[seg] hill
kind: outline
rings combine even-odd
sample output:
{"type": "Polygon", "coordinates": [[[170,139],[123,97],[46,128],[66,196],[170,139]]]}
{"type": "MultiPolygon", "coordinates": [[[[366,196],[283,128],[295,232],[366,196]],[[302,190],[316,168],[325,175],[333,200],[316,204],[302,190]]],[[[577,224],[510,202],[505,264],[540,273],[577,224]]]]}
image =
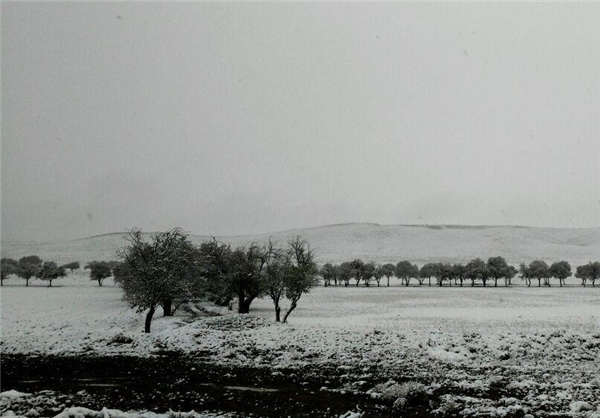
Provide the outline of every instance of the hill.
{"type": "MultiPolygon", "coordinates": [[[[550,262],[565,259],[575,266],[600,258],[600,228],[584,228],[578,229],[505,226],[410,225],[385,225],[357,223],[324,226],[255,235],[215,237],[220,241],[236,246],[265,241],[270,237],[281,244],[297,235],[308,240],[317,253],[317,260],[322,263],[329,262],[337,263],[358,258],[380,262],[397,262],[404,259],[421,264],[431,261],[467,261],[476,257],[503,256],[512,264],[540,259],[550,262]]],[[[115,252],[126,244],[124,233],[113,233],[76,240],[44,244],[7,242],[2,244],[2,257],[18,258],[25,255],[36,254],[46,260],[52,260],[62,263],[72,261],[109,260],[116,259],[115,252]]],[[[192,241],[199,243],[213,237],[191,234],[192,241]]]]}

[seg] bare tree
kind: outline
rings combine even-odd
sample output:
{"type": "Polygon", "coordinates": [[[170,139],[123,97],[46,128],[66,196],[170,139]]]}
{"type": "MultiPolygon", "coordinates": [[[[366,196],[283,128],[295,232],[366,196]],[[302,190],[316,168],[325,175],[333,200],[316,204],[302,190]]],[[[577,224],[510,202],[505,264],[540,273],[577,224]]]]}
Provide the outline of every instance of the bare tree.
{"type": "Polygon", "coordinates": [[[474,286],[476,280],[481,280],[484,287],[486,287],[486,283],[489,277],[489,272],[488,272],[486,263],[480,258],[475,258],[468,263],[466,267],[466,277],[471,280],[471,286],[474,286]]]}
{"type": "Polygon", "coordinates": [[[251,303],[258,297],[264,294],[264,283],[263,276],[267,263],[271,256],[272,248],[268,245],[260,245],[253,243],[247,248],[242,247],[234,250],[232,256],[232,270],[228,280],[238,299],[238,313],[249,313],[251,303]]]}
{"type": "Polygon", "coordinates": [[[335,266],[334,267],[331,263],[327,263],[320,269],[319,273],[323,279],[325,288],[326,287],[328,287],[331,283],[333,281],[337,287],[337,274],[335,266]]]}
{"type": "Polygon", "coordinates": [[[204,242],[198,247],[201,282],[206,298],[220,306],[229,306],[235,296],[235,292],[231,287],[229,283],[229,279],[232,269],[232,250],[230,246],[219,242],[214,238],[210,241],[204,242]]]}
{"type": "Polygon", "coordinates": [[[90,276],[91,280],[96,280],[101,288],[104,280],[112,275],[112,270],[108,262],[104,261],[91,261],[86,265],[84,269],[90,269],[90,276]]]}
{"type": "Polygon", "coordinates": [[[179,304],[186,298],[190,297],[197,288],[194,281],[197,271],[197,251],[180,228],[176,228],[169,231],[152,235],[150,242],[144,241],[140,230],[133,230],[128,233],[127,238],[130,244],[118,252],[119,257],[123,262],[115,271],[115,281],[121,285],[124,291],[124,300],[128,302],[130,306],[141,311],[147,310],[144,329],[146,333],[150,333],[152,320],[157,307],[161,304],[165,316],[173,315],[173,304],[179,304]]]}
{"type": "Polygon", "coordinates": [[[389,287],[390,283],[390,278],[395,275],[394,274],[395,270],[395,266],[391,263],[387,263],[382,266],[381,265],[380,271],[383,276],[386,277],[387,281],[387,287],[389,287]]]}
{"type": "Polygon", "coordinates": [[[377,287],[380,287],[380,282],[384,275],[382,271],[382,266],[378,265],[375,265],[372,275],[375,280],[377,284],[377,287]]]}
{"type": "MultiPolygon", "coordinates": [[[[435,276],[436,278],[439,273],[439,267],[437,263],[427,263],[420,268],[419,272],[419,276],[423,279],[427,278],[429,281],[429,286],[431,286],[431,278],[435,276]]],[[[421,280],[419,284],[422,284],[421,280]]]]}
{"type": "Polygon", "coordinates": [[[350,262],[342,262],[339,266],[339,271],[338,276],[340,280],[344,282],[344,286],[347,287],[349,286],[352,275],[353,270],[352,266],[350,262]]]}
{"type": "Polygon", "coordinates": [[[521,279],[525,281],[528,288],[531,286],[532,280],[533,277],[528,265],[527,265],[523,262],[522,262],[519,267],[519,272],[521,279]]]}
{"type": "Polygon", "coordinates": [[[265,263],[264,278],[264,284],[265,292],[272,300],[274,304],[276,319],[277,323],[281,321],[281,310],[280,301],[285,297],[286,285],[286,277],[290,271],[290,255],[283,250],[275,248],[274,243],[269,240],[267,247],[269,253],[265,263]]]}
{"type": "Polygon", "coordinates": [[[437,263],[437,272],[438,286],[442,287],[444,281],[448,281],[449,285],[452,286],[452,280],[454,272],[452,267],[453,266],[447,263],[437,263]]]}
{"type": "Polygon", "coordinates": [[[546,285],[550,286],[549,281],[550,276],[548,266],[544,261],[538,260],[534,260],[529,264],[528,269],[531,277],[538,280],[538,287],[542,287],[540,286],[543,279],[546,285]]]}
{"type": "Polygon", "coordinates": [[[44,262],[40,268],[36,273],[36,278],[49,282],[49,287],[52,287],[52,283],[55,279],[66,276],[66,272],[64,268],[59,266],[54,262],[44,262]]]}
{"type": "Polygon", "coordinates": [[[375,262],[368,262],[363,264],[362,273],[363,283],[364,281],[365,286],[369,287],[371,282],[375,277],[375,271],[376,267],[374,263],[375,262]]]}
{"type": "Polygon", "coordinates": [[[308,293],[310,289],[318,285],[317,268],[314,258],[314,253],[307,241],[297,237],[288,243],[290,256],[290,273],[286,275],[285,290],[285,297],[289,300],[290,304],[283,318],[283,322],[286,323],[289,316],[297,306],[298,301],[304,293],[308,293]]]}
{"type": "Polygon", "coordinates": [[[2,258],[0,262],[1,263],[1,267],[0,286],[2,286],[4,281],[9,275],[14,274],[17,272],[18,266],[18,262],[15,260],[11,258],[2,258]]]}
{"type": "Polygon", "coordinates": [[[588,280],[591,282],[593,287],[595,287],[595,282],[600,276],[600,262],[590,262],[586,265],[578,266],[576,270],[575,277],[576,277],[582,280],[582,285],[585,287],[588,280]]]}
{"type": "Polygon", "coordinates": [[[21,277],[22,279],[26,280],[26,288],[29,284],[29,280],[37,274],[43,263],[39,256],[33,255],[25,256],[19,259],[16,272],[17,276],[21,277]]]}
{"type": "Polygon", "coordinates": [[[464,286],[463,285],[463,282],[466,277],[467,269],[462,263],[457,263],[453,265],[453,270],[455,281],[455,283],[457,279],[460,283],[460,287],[464,286]]]}
{"type": "Polygon", "coordinates": [[[497,283],[499,279],[503,278],[507,287],[509,278],[512,278],[517,273],[516,269],[512,266],[508,265],[506,261],[503,257],[492,257],[488,259],[486,267],[490,277],[494,280],[494,287],[497,287],[497,283]]]}
{"type": "Polygon", "coordinates": [[[564,261],[559,261],[554,263],[550,266],[549,271],[550,276],[557,278],[559,281],[560,287],[564,287],[563,286],[565,279],[571,276],[571,267],[568,262],[563,260],[564,261]]]}
{"type": "Polygon", "coordinates": [[[356,259],[351,262],[350,261],[351,272],[350,274],[352,278],[354,278],[356,282],[356,287],[358,287],[361,280],[363,279],[364,275],[364,263],[361,259],[356,259]]]}
{"type": "Polygon", "coordinates": [[[402,282],[405,286],[409,286],[410,280],[413,277],[419,277],[419,268],[414,264],[412,264],[408,261],[400,261],[395,268],[395,273],[396,277],[400,278],[402,282]]]}

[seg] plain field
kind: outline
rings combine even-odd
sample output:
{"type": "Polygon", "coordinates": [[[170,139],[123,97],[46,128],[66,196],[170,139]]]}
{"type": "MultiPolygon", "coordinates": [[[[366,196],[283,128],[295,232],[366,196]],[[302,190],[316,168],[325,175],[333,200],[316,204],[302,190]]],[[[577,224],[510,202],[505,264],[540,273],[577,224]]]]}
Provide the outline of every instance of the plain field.
{"type": "MultiPolygon", "coordinates": [[[[391,287],[317,287],[301,298],[298,307],[289,318],[290,325],[302,329],[333,329],[358,332],[374,330],[408,333],[426,334],[442,330],[447,333],[485,332],[491,334],[529,332],[545,329],[566,330],[588,333],[600,333],[600,287],[583,287],[572,277],[566,287],[526,287],[520,282],[511,287],[455,287],[417,286],[416,282],[407,288],[394,279],[391,287]]],[[[137,333],[142,329],[143,315],[132,310],[121,300],[122,292],[109,278],[102,288],[89,279],[86,272],[80,270],[66,278],[55,280],[53,288],[47,288],[45,283],[35,280],[26,288],[23,281],[14,277],[6,281],[1,291],[2,331],[4,344],[23,344],[31,349],[37,347],[43,351],[53,339],[58,340],[51,344],[53,350],[61,350],[77,341],[113,334],[118,331],[137,333]]],[[[274,319],[272,302],[267,297],[255,301],[251,308],[252,315],[269,320],[274,319]]],[[[155,316],[153,330],[169,329],[186,316],[181,312],[174,318],[162,318],[159,310],[155,316]]],[[[225,309],[204,304],[207,309],[223,313],[232,313],[225,309]]]]}
{"type": "Polygon", "coordinates": [[[29,288],[16,278],[9,279],[1,290],[2,335],[1,347],[3,355],[17,353],[75,355],[134,355],[145,356],[167,352],[200,354],[203,361],[273,370],[319,365],[339,370],[349,380],[333,391],[373,391],[376,382],[399,377],[424,382],[428,391],[446,391],[437,410],[442,415],[459,410],[463,416],[506,416],[512,409],[519,413],[531,412],[537,417],[551,413],[570,414],[574,405],[585,402],[594,410],[581,417],[600,418],[600,287],[582,287],[571,279],[567,287],[526,287],[521,284],[511,287],[402,287],[396,280],[393,287],[318,287],[302,297],[288,324],[275,323],[271,300],[263,299],[253,302],[250,315],[240,315],[207,303],[194,305],[170,318],[161,317],[158,310],[150,334],[143,334],[144,312],[131,311],[121,299],[122,292],[109,278],[101,288],[79,270],[65,279],[56,280],[53,288],[34,280],[29,288]],[[226,314],[214,317],[199,315],[201,307],[226,314]],[[505,395],[497,399],[491,396],[500,381],[505,395]]]}

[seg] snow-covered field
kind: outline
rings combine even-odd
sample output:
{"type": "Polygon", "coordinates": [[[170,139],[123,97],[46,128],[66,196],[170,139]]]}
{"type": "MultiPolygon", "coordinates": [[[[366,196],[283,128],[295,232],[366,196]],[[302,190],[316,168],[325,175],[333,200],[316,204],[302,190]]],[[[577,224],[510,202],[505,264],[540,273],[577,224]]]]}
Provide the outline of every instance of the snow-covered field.
{"type": "Polygon", "coordinates": [[[131,311],[121,299],[121,290],[108,280],[100,288],[82,272],[77,272],[56,282],[52,289],[34,280],[27,289],[19,279],[7,280],[1,291],[2,333],[2,353],[73,354],[119,354],[146,355],[169,351],[199,353],[223,363],[279,368],[322,364],[355,371],[365,370],[364,375],[341,387],[322,389],[333,391],[359,391],[371,393],[373,397],[388,396],[399,388],[395,381],[413,381],[422,383],[425,390],[436,394],[435,410],[441,415],[460,412],[464,416],[516,416],[528,412],[537,417],[550,415],[600,417],[600,288],[581,287],[572,278],[569,287],[531,288],[521,286],[492,288],[424,287],[382,287],[318,288],[303,297],[289,324],[275,323],[271,303],[267,299],[255,301],[250,316],[237,315],[209,305],[188,307],[171,318],[156,317],[151,334],[143,334],[143,314],[131,311]],[[197,315],[202,307],[227,315],[211,317],[197,315]],[[372,382],[384,379],[389,383],[377,386],[372,382]]]}

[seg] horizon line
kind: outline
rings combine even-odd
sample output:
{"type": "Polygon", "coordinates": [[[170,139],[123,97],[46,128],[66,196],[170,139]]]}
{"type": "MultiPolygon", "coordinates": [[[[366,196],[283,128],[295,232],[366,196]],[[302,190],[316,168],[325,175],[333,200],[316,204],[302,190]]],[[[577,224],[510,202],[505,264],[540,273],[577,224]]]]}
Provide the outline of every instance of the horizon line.
{"type": "MultiPolygon", "coordinates": [[[[434,229],[439,228],[473,229],[480,228],[518,228],[541,229],[591,229],[600,228],[600,226],[582,227],[539,226],[501,224],[503,225],[477,224],[472,225],[466,224],[381,224],[374,222],[344,222],[308,227],[299,227],[273,231],[256,233],[238,234],[204,234],[192,233],[182,228],[187,235],[199,237],[232,238],[237,238],[285,233],[300,230],[312,230],[331,227],[339,227],[355,225],[386,227],[418,227],[434,229]]],[[[52,241],[47,241],[39,242],[28,240],[0,240],[0,242],[25,244],[34,245],[40,245],[62,243],[79,241],[108,236],[126,234],[128,230],[104,233],[71,239],[60,239],[52,241]]],[[[142,231],[143,234],[155,234],[162,231],[142,231]]]]}

